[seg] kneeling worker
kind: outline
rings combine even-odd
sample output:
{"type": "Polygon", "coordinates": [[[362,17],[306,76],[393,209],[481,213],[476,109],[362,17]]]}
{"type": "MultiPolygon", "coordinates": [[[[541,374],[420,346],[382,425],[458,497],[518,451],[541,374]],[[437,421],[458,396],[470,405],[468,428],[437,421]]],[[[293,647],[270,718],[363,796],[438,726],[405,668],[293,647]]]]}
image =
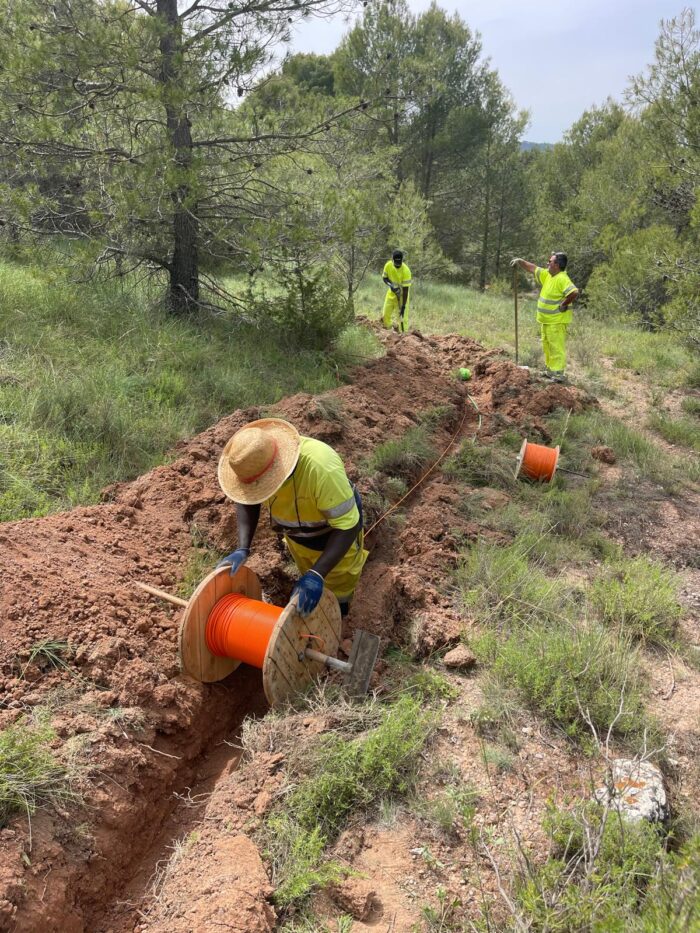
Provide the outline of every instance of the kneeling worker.
{"type": "Polygon", "coordinates": [[[363,524],[360,495],[348,480],[343,463],[337,453],[325,443],[299,434],[292,424],[280,419],[263,419],[250,423],[235,433],[225,447],[218,466],[218,478],[222,491],[236,503],[238,548],[220,562],[218,566],[230,566],[233,575],[248,558],[263,502],[269,507],[272,527],[282,534],[301,576],[291,593],[299,596],[298,609],[305,616],[318,606],[325,583],[338,599],[342,612],[345,616],[368,554],[363,545],[363,524]]]}

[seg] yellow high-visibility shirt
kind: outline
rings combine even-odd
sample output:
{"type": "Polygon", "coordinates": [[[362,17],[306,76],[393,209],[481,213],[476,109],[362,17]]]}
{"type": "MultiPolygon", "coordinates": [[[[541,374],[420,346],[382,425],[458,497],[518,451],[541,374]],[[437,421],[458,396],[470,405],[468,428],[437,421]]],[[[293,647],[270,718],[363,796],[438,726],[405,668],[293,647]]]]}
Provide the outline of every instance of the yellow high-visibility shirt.
{"type": "Polygon", "coordinates": [[[294,471],[275,494],[266,501],[269,508],[273,527],[297,538],[308,538],[311,542],[314,536],[327,533],[332,529],[349,530],[359,522],[359,514],[352,487],[347,477],[342,460],[330,446],[316,439],[302,436],[299,459],[294,471]]]}
{"type": "Polygon", "coordinates": [[[553,324],[569,324],[573,319],[573,313],[570,305],[564,312],[558,310],[561,302],[566,296],[577,289],[565,271],[561,271],[553,277],[546,268],[536,267],[534,271],[534,278],[541,287],[540,295],[538,299],[536,319],[538,323],[553,324]]]}
{"type": "Polygon", "coordinates": [[[410,269],[404,261],[398,269],[394,264],[393,260],[389,260],[385,265],[382,274],[382,278],[387,278],[395,285],[399,285],[403,287],[410,287],[412,284],[410,269]]]}

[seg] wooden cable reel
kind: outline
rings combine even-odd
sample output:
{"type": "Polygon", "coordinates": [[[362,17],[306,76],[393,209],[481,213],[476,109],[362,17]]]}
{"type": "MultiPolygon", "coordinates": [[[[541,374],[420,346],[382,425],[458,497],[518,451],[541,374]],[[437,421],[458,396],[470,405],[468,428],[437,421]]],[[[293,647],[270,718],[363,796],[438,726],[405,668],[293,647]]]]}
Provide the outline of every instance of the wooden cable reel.
{"type": "Polygon", "coordinates": [[[325,667],[341,671],[350,693],[356,696],[366,694],[379,647],[379,637],[360,631],[356,632],[349,662],[340,661],[335,657],[341,640],[342,622],[338,601],[330,590],[324,589],[318,607],[303,618],[296,609],[296,596],[283,610],[261,602],[262,591],[258,576],[244,564],[232,577],[227,566],[215,570],[202,581],[187,601],[140,582],[135,585],[185,609],[179,631],[179,649],[181,670],[200,682],[210,683],[224,679],[240,665],[241,659],[212,652],[212,611],[222,609],[222,601],[232,593],[248,598],[241,602],[252,610],[258,609],[268,620],[261,619],[257,631],[238,631],[238,637],[255,641],[244,660],[262,670],[263,686],[267,701],[274,707],[303,692],[325,667]]]}

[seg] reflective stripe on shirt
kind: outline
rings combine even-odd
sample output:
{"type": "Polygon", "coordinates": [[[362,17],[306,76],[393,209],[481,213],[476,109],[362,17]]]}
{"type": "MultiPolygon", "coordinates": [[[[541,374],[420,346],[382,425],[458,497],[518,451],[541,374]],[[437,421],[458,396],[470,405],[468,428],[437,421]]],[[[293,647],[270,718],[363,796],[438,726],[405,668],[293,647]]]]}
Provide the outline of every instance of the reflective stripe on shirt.
{"type": "Polygon", "coordinates": [[[355,497],[354,494],[344,502],[328,510],[321,510],[324,515],[328,518],[338,518],[350,511],[355,506],[355,497]]]}

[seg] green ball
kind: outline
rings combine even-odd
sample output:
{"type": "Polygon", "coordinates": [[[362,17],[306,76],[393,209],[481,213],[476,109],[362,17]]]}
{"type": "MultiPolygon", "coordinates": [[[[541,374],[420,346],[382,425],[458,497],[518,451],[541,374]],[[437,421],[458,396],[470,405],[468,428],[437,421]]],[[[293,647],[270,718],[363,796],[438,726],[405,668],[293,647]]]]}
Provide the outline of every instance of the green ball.
{"type": "Polygon", "coordinates": [[[459,368],[459,376],[462,381],[467,381],[471,379],[471,370],[465,367],[459,368]]]}

